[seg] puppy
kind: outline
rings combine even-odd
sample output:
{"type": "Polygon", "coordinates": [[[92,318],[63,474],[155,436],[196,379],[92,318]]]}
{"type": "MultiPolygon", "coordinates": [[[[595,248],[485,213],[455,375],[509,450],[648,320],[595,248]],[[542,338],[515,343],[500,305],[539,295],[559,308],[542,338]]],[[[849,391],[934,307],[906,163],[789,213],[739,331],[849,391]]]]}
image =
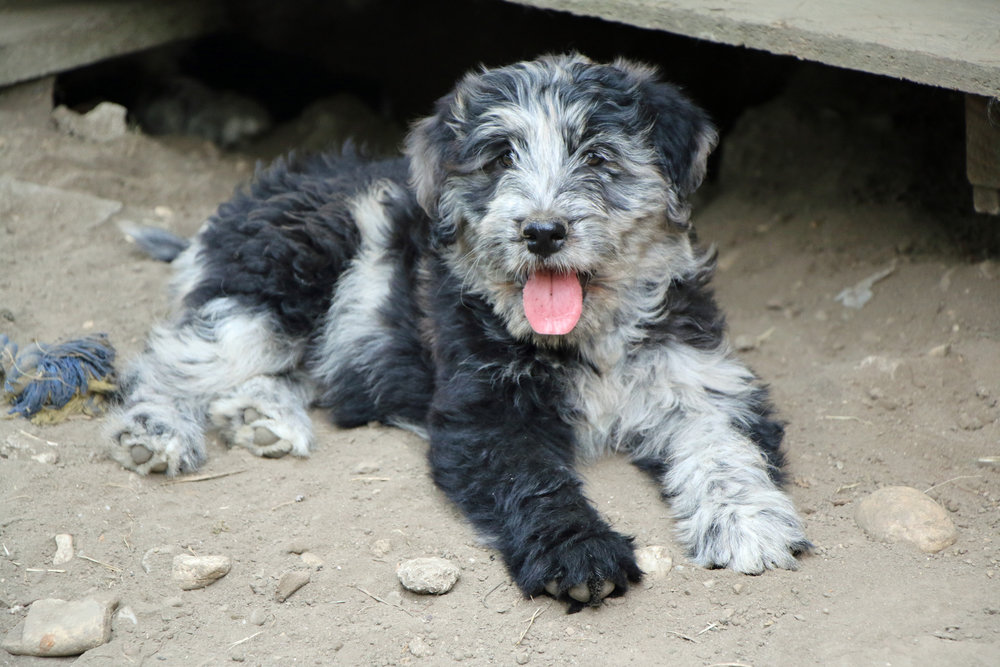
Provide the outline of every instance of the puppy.
{"type": "Polygon", "coordinates": [[[770,568],[796,568],[796,554],[810,549],[792,502],[779,487],[783,430],[755,376],[730,353],[721,315],[708,288],[715,257],[692,245],[687,199],[701,181],[717,135],[704,113],[650,69],[624,60],[598,65],[579,55],[559,55],[469,74],[410,131],[403,159],[368,162],[352,152],[280,161],[219,209],[176,260],[175,317],[151,331],[147,348],[126,373],[122,404],[110,423],[111,456],[130,470],[173,474],[195,470],[205,460],[204,427],[210,422],[225,440],[266,457],[308,454],[314,443],[307,407],[322,405],[342,428],[377,421],[409,428],[428,437],[432,478],[502,556],[511,575],[526,596],[547,592],[577,608],[623,592],[641,577],[631,539],[613,530],[584,496],[575,461],[617,451],[656,479],[670,507],[678,539],[696,564],[756,574],[770,568]]]}

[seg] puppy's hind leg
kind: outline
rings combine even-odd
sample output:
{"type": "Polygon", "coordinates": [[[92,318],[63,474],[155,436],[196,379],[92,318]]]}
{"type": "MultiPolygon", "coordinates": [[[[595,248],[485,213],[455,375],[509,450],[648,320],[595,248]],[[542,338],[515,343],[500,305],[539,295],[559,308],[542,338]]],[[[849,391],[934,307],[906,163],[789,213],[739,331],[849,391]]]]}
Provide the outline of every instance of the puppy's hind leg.
{"type": "Polygon", "coordinates": [[[158,326],[151,333],[145,350],[131,365],[124,376],[122,404],[109,416],[107,432],[110,438],[110,456],[127,468],[141,473],[164,472],[170,475],[196,470],[205,460],[204,428],[209,404],[257,376],[278,375],[291,371],[301,359],[304,342],[291,341],[280,335],[267,314],[250,310],[233,299],[219,298],[208,302],[196,310],[187,311],[175,322],[158,326]]]}

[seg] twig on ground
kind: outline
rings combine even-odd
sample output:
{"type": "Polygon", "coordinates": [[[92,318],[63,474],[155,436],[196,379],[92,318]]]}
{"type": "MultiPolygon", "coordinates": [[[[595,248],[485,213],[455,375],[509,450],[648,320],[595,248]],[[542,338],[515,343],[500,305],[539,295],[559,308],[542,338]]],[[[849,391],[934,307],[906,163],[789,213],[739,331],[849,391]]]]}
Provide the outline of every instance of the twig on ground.
{"type": "Polygon", "coordinates": [[[114,572],[121,573],[122,569],[108,563],[103,562],[78,553],[76,557],[85,560],[102,566],[114,572]]]}
{"type": "Polygon", "coordinates": [[[231,649],[240,644],[244,643],[257,636],[263,633],[265,631],[261,630],[249,636],[230,644],[228,648],[231,649]]]}
{"type": "Polygon", "coordinates": [[[709,623],[706,627],[697,633],[697,637],[709,631],[718,627],[717,624],[713,623],[709,623]]]}
{"type": "Polygon", "coordinates": [[[543,608],[539,607],[532,615],[527,621],[527,625],[520,635],[518,639],[515,643],[515,647],[520,645],[531,628],[536,618],[542,614],[548,607],[543,608]]]}
{"type": "Polygon", "coordinates": [[[358,590],[380,603],[396,608],[403,612],[412,617],[414,615],[399,605],[387,601],[371,593],[363,588],[359,586],[355,585],[358,590]]]}
{"type": "Polygon", "coordinates": [[[872,425],[872,422],[865,420],[855,416],[847,415],[825,415],[821,418],[828,420],[847,421],[856,421],[863,424],[870,426],[872,425]]]}
{"type": "Polygon", "coordinates": [[[179,478],[175,479],[166,480],[160,485],[172,485],[186,483],[198,482],[212,480],[238,474],[245,472],[246,468],[240,470],[232,471],[179,478]]]}
{"type": "Polygon", "coordinates": [[[983,476],[981,475],[964,475],[955,477],[934,485],[930,487],[923,492],[926,494],[932,490],[950,483],[958,480],[970,478],[978,478],[983,476]]]}
{"type": "Polygon", "coordinates": [[[694,643],[698,643],[696,639],[679,632],[671,630],[665,631],[676,636],[684,640],[694,643]]]}

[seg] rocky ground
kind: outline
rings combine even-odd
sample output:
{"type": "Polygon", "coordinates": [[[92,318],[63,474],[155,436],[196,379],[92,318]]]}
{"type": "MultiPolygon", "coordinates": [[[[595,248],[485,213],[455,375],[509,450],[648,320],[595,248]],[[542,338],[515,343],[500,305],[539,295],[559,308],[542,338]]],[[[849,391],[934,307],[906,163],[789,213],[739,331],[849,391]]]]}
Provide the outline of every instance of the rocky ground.
{"type": "MultiPolygon", "coordinates": [[[[934,141],[938,128],[908,105],[893,108],[891,99],[854,105],[851,85],[824,93],[808,78],[777,100],[746,112],[726,139],[717,177],[703,192],[694,220],[701,239],[719,246],[718,295],[744,358],[769,382],[787,428],[790,489],[817,547],[796,572],[770,572],[756,578],[693,567],[675,547],[664,506],[650,482],[620,459],[601,460],[585,467],[590,498],[619,530],[635,535],[639,547],[665,546],[664,568],[627,595],[572,616],[551,599],[522,599],[498,560],[428,480],[424,442],[407,432],[375,426],[340,432],[315,413],[320,446],[310,459],[263,460],[213,443],[203,474],[175,479],[138,477],[105,458],[99,418],[42,427],[21,419],[0,420],[0,628],[10,646],[51,641],[47,628],[27,622],[29,612],[96,623],[99,643],[78,658],[18,657],[0,650],[0,664],[29,665],[74,660],[79,664],[390,664],[993,665],[1000,663],[1000,271],[994,255],[995,219],[972,217],[953,204],[948,163],[934,141]],[[855,520],[859,508],[875,491],[905,486],[943,515],[946,531],[933,552],[869,536],[855,520]],[[458,571],[457,584],[444,595],[420,595],[401,588],[396,566],[417,557],[440,557],[458,571]],[[204,556],[221,556],[214,575],[190,574],[204,556]],[[174,576],[177,565],[191,577],[207,576],[215,582],[197,588],[174,576]],[[81,603],[72,614],[49,598],[81,603]]],[[[118,230],[122,223],[154,224],[189,235],[253,170],[253,159],[191,138],[154,139],[133,131],[104,138],[52,117],[50,81],[0,92],[0,331],[25,344],[107,331],[124,359],[137,352],[150,325],[165,312],[163,288],[170,269],[135,252],[118,230]]],[[[893,510],[877,505],[874,516],[883,519],[893,510]]]]}

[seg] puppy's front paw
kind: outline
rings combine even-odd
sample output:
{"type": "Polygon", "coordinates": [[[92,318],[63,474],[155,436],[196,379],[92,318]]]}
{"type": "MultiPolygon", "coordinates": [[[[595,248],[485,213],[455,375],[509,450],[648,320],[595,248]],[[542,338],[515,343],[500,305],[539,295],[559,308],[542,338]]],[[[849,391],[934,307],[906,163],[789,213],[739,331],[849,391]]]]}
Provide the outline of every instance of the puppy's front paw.
{"type": "Polygon", "coordinates": [[[605,597],[623,595],[630,584],[641,580],[642,572],[636,563],[632,539],[608,529],[588,533],[578,533],[549,544],[539,544],[532,554],[526,559],[517,576],[518,583],[527,594],[534,595],[544,592],[558,599],[570,602],[569,613],[574,613],[586,606],[598,606],[605,597]]]}
{"type": "Polygon", "coordinates": [[[805,535],[801,521],[788,499],[782,496],[782,501],[768,507],[749,508],[738,506],[734,508],[727,506],[706,521],[695,537],[691,558],[700,565],[711,568],[727,568],[747,574],[759,574],[768,569],[781,569],[794,570],[798,568],[796,556],[811,551],[813,546],[805,535]]]}

